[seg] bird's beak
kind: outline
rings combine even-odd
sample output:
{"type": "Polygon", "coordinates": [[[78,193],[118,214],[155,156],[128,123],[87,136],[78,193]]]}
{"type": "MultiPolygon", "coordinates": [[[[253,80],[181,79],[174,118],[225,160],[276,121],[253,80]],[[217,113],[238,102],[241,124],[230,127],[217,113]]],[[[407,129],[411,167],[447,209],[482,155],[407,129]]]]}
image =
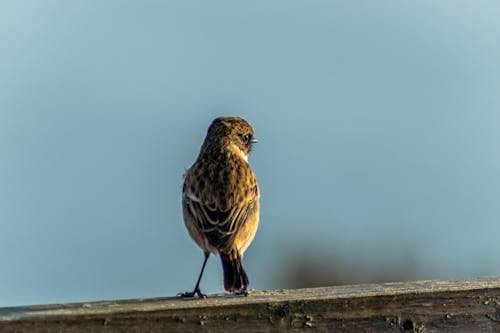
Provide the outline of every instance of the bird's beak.
{"type": "Polygon", "coordinates": [[[254,138],[252,138],[251,143],[254,144],[252,143],[257,143],[260,141],[254,138]]]}

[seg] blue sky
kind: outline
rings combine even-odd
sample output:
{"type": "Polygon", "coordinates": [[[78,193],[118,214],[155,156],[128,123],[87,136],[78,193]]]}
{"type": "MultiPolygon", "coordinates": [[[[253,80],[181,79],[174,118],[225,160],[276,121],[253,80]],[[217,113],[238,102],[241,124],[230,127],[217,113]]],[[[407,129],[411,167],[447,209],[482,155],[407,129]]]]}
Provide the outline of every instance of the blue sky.
{"type": "MultiPolygon", "coordinates": [[[[240,115],[251,122],[260,141],[250,159],[260,182],[262,197],[261,227],[244,260],[254,289],[282,288],[282,274],[296,257],[311,257],[339,265],[340,275],[352,282],[367,282],[387,271],[403,271],[411,261],[417,270],[405,278],[444,278],[500,274],[499,244],[500,184],[500,45],[498,41],[500,5],[495,1],[255,1],[249,2],[205,1],[0,1],[0,245],[0,305],[59,302],[172,295],[193,287],[203,256],[186,233],[181,219],[180,192],[183,171],[194,161],[211,119],[222,114],[240,115]]],[[[222,292],[220,262],[211,258],[202,286],[209,292],[222,292]]]]}

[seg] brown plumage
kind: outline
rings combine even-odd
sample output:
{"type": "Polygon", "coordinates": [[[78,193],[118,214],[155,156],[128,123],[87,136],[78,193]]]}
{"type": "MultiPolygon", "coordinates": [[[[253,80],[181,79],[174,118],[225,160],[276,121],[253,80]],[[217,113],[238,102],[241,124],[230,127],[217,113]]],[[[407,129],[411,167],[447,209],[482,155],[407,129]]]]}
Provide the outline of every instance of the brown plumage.
{"type": "Polygon", "coordinates": [[[242,265],[242,258],[245,251],[255,236],[259,221],[259,191],[256,178],[248,162],[248,156],[255,142],[253,129],[249,123],[240,117],[221,117],[214,120],[210,126],[198,157],[194,164],[186,171],[182,195],[183,216],[186,227],[191,237],[205,253],[205,259],[195,288],[192,293],[184,293],[183,296],[204,296],[199,289],[199,284],[205,265],[210,253],[219,254],[221,259],[224,273],[224,289],[230,292],[246,294],[247,287],[249,283],[248,277],[242,265]]]}

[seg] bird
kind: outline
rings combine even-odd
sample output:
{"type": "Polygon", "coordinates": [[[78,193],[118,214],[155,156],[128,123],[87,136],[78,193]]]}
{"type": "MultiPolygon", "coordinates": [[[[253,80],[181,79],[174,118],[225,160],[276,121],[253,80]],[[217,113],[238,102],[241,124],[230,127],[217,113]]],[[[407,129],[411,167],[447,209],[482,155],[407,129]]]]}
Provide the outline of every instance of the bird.
{"type": "Polygon", "coordinates": [[[249,163],[248,158],[254,144],[258,142],[254,137],[254,129],[244,118],[232,116],[225,116],[214,119],[209,127],[198,156],[193,165],[185,171],[182,192],[182,207],[184,223],[190,236],[203,251],[205,257],[197,282],[193,291],[179,294],[184,297],[194,297],[207,298],[200,290],[200,282],[208,259],[211,253],[220,257],[223,270],[224,289],[232,294],[248,295],[249,280],[242,264],[243,255],[255,236],[259,223],[259,203],[260,193],[256,177],[249,163]]]}

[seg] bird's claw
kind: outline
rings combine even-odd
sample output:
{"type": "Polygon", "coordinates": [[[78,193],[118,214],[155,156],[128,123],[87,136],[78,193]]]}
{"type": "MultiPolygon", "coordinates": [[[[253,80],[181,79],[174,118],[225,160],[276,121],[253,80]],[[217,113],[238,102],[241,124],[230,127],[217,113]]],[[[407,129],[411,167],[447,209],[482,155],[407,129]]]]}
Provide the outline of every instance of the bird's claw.
{"type": "Polygon", "coordinates": [[[202,293],[201,292],[199,288],[198,288],[191,292],[186,292],[177,294],[178,297],[187,298],[192,298],[196,296],[200,297],[198,298],[206,299],[207,297],[207,295],[202,293]]]}
{"type": "Polygon", "coordinates": [[[235,294],[240,295],[247,297],[249,292],[248,291],[245,287],[244,289],[242,289],[235,293],[235,294]]]}

